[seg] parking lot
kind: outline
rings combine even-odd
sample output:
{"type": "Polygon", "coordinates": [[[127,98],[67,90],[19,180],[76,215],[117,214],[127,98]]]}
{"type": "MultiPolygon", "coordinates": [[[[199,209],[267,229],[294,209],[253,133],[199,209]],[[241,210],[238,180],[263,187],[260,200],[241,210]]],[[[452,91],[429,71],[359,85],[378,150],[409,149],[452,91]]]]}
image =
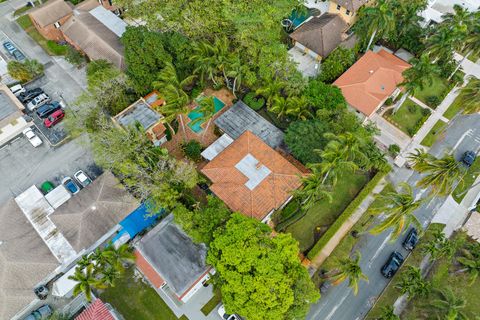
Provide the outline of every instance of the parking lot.
{"type": "Polygon", "coordinates": [[[33,184],[38,186],[45,181],[50,181],[57,185],[60,183],[62,178],[66,176],[72,176],[78,170],[83,170],[90,176],[94,178],[100,174],[101,170],[94,164],[92,156],[89,150],[79,140],[71,141],[59,147],[54,148],[45,143],[35,149],[24,137],[18,137],[0,149],[0,192],[0,203],[3,203],[12,197],[18,195],[33,184]]]}

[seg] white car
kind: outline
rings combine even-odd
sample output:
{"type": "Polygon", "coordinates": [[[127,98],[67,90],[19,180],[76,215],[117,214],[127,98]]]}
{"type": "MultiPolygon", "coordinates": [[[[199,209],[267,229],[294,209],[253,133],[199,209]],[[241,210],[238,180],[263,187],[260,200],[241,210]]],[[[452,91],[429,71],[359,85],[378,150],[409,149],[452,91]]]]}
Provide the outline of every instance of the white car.
{"type": "Polygon", "coordinates": [[[20,84],[16,84],[18,85],[15,85],[11,87],[10,88],[10,89],[14,95],[18,97],[20,94],[26,92],[26,89],[20,84]]]}
{"type": "Polygon", "coordinates": [[[78,170],[74,175],[75,180],[83,187],[85,187],[91,183],[92,181],[82,170],[78,170]]]}
{"type": "Polygon", "coordinates": [[[35,148],[39,146],[43,143],[41,139],[37,136],[31,128],[27,128],[23,130],[23,134],[35,148]]]}
{"type": "Polygon", "coordinates": [[[46,94],[44,93],[39,95],[30,101],[27,105],[28,110],[32,111],[41,106],[51,101],[51,98],[46,94]]]}
{"type": "Polygon", "coordinates": [[[223,304],[219,307],[218,312],[219,316],[220,314],[221,319],[228,320],[241,320],[241,319],[238,315],[234,314],[230,315],[225,312],[225,308],[223,304]]]}

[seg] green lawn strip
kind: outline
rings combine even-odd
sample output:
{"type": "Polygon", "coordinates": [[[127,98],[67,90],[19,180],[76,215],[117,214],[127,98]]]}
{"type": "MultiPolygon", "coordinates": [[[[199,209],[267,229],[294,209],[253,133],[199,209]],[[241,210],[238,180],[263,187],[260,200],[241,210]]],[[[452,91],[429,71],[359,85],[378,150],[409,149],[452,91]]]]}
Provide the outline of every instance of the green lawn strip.
{"type": "Polygon", "coordinates": [[[423,108],[408,98],[397,111],[394,115],[388,112],[385,115],[386,118],[395,125],[401,130],[410,136],[413,136],[427,119],[429,115],[422,113],[423,108]]]}
{"type": "Polygon", "coordinates": [[[100,298],[105,302],[109,303],[122,314],[126,320],[177,320],[177,318],[167,305],[155,290],[140,280],[133,277],[133,269],[128,269],[123,278],[119,279],[115,282],[115,287],[111,287],[105,290],[100,294],[100,298]]]}
{"type": "Polygon", "coordinates": [[[61,45],[56,42],[51,40],[47,40],[47,46],[51,52],[55,55],[65,55],[67,52],[68,46],[66,45],[61,45]]]}
{"type": "Polygon", "coordinates": [[[428,85],[423,88],[423,90],[415,90],[414,95],[416,98],[427,104],[427,97],[432,96],[437,96],[441,102],[449,91],[449,86],[447,80],[441,78],[437,76],[433,78],[433,80],[432,85],[428,85]]]}
{"type": "MultiPolygon", "coordinates": [[[[477,302],[480,295],[480,277],[471,285],[468,273],[457,273],[455,266],[450,259],[443,258],[436,261],[427,278],[432,281],[433,288],[441,290],[447,287],[452,288],[456,296],[460,297],[466,301],[465,308],[461,309],[468,319],[473,319],[480,314],[480,304],[477,302]]],[[[408,320],[429,319],[435,318],[436,309],[430,306],[431,301],[440,297],[435,289],[426,297],[416,297],[409,302],[406,309],[402,315],[402,319],[408,320]]],[[[463,233],[457,233],[453,236],[456,240],[465,241],[468,237],[463,233]]],[[[457,253],[460,253],[461,248],[457,253]]]]}
{"type": "Polygon", "coordinates": [[[480,172],[480,157],[477,157],[475,161],[469,169],[463,178],[463,180],[456,188],[453,192],[452,195],[455,201],[459,203],[462,201],[465,196],[467,192],[464,192],[467,190],[472,186],[477,177],[480,172]]]}
{"type": "Polygon", "coordinates": [[[447,123],[442,120],[438,120],[427,135],[425,137],[422,141],[421,144],[428,147],[431,147],[436,140],[439,136],[439,135],[443,133],[443,130],[447,127],[448,123],[447,123]]]}
{"type": "Polygon", "coordinates": [[[427,242],[433,239],[433,235],[434,231],[445,228],[443,224],[432,223],[428,228],[425,233],[421,238],[417,246],[407,258],[397,273],[393,277],[389,284],[382,293],[374,306],[367,315],[366,320],[372,320],[377,319],[381,315],[383,307],[392,306],[396,299],[401,296],[400,290],[394,287],[398,282],[407,265],[418,267],[423,259],[425,255],[421,250],[422,244],[427,242]]]}
{"type": "Polygon", "coordinates": [[[455,117],[462,109],[462,105],[459,98],[458,96],[445,112],[443,116],[448,119],[451,119],[455,117]]]}
{"type": "Polygon", "coordinates": [[[16,19],[17,22],[33,40],[37,42],[49,55],[57,55],[50,48],[48,44],[48,40],[43,37],[35,28],[32,23],[28,15],[24,15],[16,19]]]}
{"type": "Polygon", "coordinates": [[[206,316],[211,313],[214,309],[222,300],[222,298],[220,290],[216,289],[214,289],[214,295],[201,309],[202,313],[206,316]]]}
{"type": "MultiPolygon", "coordinates": [[[[320,238],[315,244],[308,254],[308,258],[312,261],[315,257],[324,247],[337,232],[341,227],[346,220],[355,212],[358,207],[363,201],[372,191],[379,182],[390,170],[383,172],[378,172],[364,187],[359,194],[355,197],[338,217],[335,221],[328,229],[320,238]]],[[[334,200],[337,195],[335,193],[334,200]]]]}
{"type": "MultiPolygon", "coordinates": [[[[15,11],[14,10],[13,16],[16,17],[21,15],[33,7],[29,6],[25,6],[20,8],[15,11]]],[[[40,4],[39,1],[34,1],[34,3],[37,7],[40,4]]],[[[1,0],[0,2],[2,2],[1,0]]]]}
{"type": "Polygon", "coordinates": [[[341,176],[332,192],[333,198],[332,202],[324,201],[319,201],[311,208],[307,212],[302,218],[289,226],[285,230],[286,233],[291,233],[293,237],[299,241],[300,250],[304,252],[308,250],[314,245],[316,228],[321,227],[327,228],[332,224],[355,197],[367,182],[367,176],[364,174],[349,174],[341,176]]]}

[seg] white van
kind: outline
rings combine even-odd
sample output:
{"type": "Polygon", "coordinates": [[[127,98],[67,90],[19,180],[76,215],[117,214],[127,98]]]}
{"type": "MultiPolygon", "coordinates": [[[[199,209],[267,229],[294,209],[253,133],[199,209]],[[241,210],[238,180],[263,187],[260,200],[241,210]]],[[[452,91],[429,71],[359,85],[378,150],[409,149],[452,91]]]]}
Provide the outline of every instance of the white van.
{"type": "Polygon", "coordinates": [[[44,93],[39,95],[29,102],[27,105],[28,110],[32,111],[41,106],[51,101],[51,98],[46,94],[44,93]]]}
{"type": "Polygon", "coordinates": [[[27,90],[20,84],[16,84],[18,85],[15,85],[11,87],[10,88],[10,89],[14,95],[18,97],[20,94],[25,92],[27,90]]]}

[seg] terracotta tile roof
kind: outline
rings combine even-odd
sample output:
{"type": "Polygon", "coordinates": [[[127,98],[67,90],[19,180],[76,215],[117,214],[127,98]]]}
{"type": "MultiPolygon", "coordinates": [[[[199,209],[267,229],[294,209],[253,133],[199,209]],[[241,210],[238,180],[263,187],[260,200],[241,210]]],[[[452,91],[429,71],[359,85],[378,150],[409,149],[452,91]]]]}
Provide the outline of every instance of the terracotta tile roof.
{"type": "Polygon", "coordinates": [[[348,26],[344,20],[339,15],[327,13],[322,15],[319,17],[314,17],[303,24],[290,35],[291,38],[319,55],[323,58],[327,57],[342,41],[342,35],[348,26]]]}
{"type": "Polygon", "coordinates": [[[411,67],[408,63],[382,49],[378,52],[369,51],[364,55],[351,67],[336,80],[333,84],[340,88],[348,103],[353,107],[368,116],[375,112],[381,103],[393,93],[399,84],[403,82],[402,72],[411,67]]]}
{"type": "Polygon", "coordinates": [[[41,5],[34,8],[29,12],[30,17],[31,17],[42,27],[52,24],[69,15],[72,14],[72,9],[65,0],[51,0],[46,2],[41,5]]]}
{"type": "Polygon", "coordinates": [[[301,186],[300,177],[301,173],[297,168],[250,131],[246,131],[236,140],[218,155],[201,170],[212,182],[211,190],[229,206],[232,210],[241,212],[246,215],[261,220],[272,210],[280,207],[287,201],[293,191],[301,186]],[[266,176],[261,173],[253,178],[249,178],[237,168],[248,155],[258,161],[254,169],[260,169],[264,166],[269,171],[266,176]],[[251,182],[256,179],[258,184],[253,183],[253,189],[251,182]]]}
{"type": "Polygon", "coordinates": [[[115,320],[115,319],[101,299],[96,299],[92,304],[79,315],[74,319],[77,320],[115,320]]]}
{"type": "Polygon", "coordinates": [[[135,250],[134,253],[136,257],[136,263],[137,267],[145,277],[149,280],[151,284],[157,288],[159,288],[166,282],[161,277],[146,260],[138,250],[135,250]]]}
{"type": "Polygon", "coordinates": [[[358,11],[359,8],[368,2],[368,0],[334,0],[332,1],[351,11],[358,11]]]}

